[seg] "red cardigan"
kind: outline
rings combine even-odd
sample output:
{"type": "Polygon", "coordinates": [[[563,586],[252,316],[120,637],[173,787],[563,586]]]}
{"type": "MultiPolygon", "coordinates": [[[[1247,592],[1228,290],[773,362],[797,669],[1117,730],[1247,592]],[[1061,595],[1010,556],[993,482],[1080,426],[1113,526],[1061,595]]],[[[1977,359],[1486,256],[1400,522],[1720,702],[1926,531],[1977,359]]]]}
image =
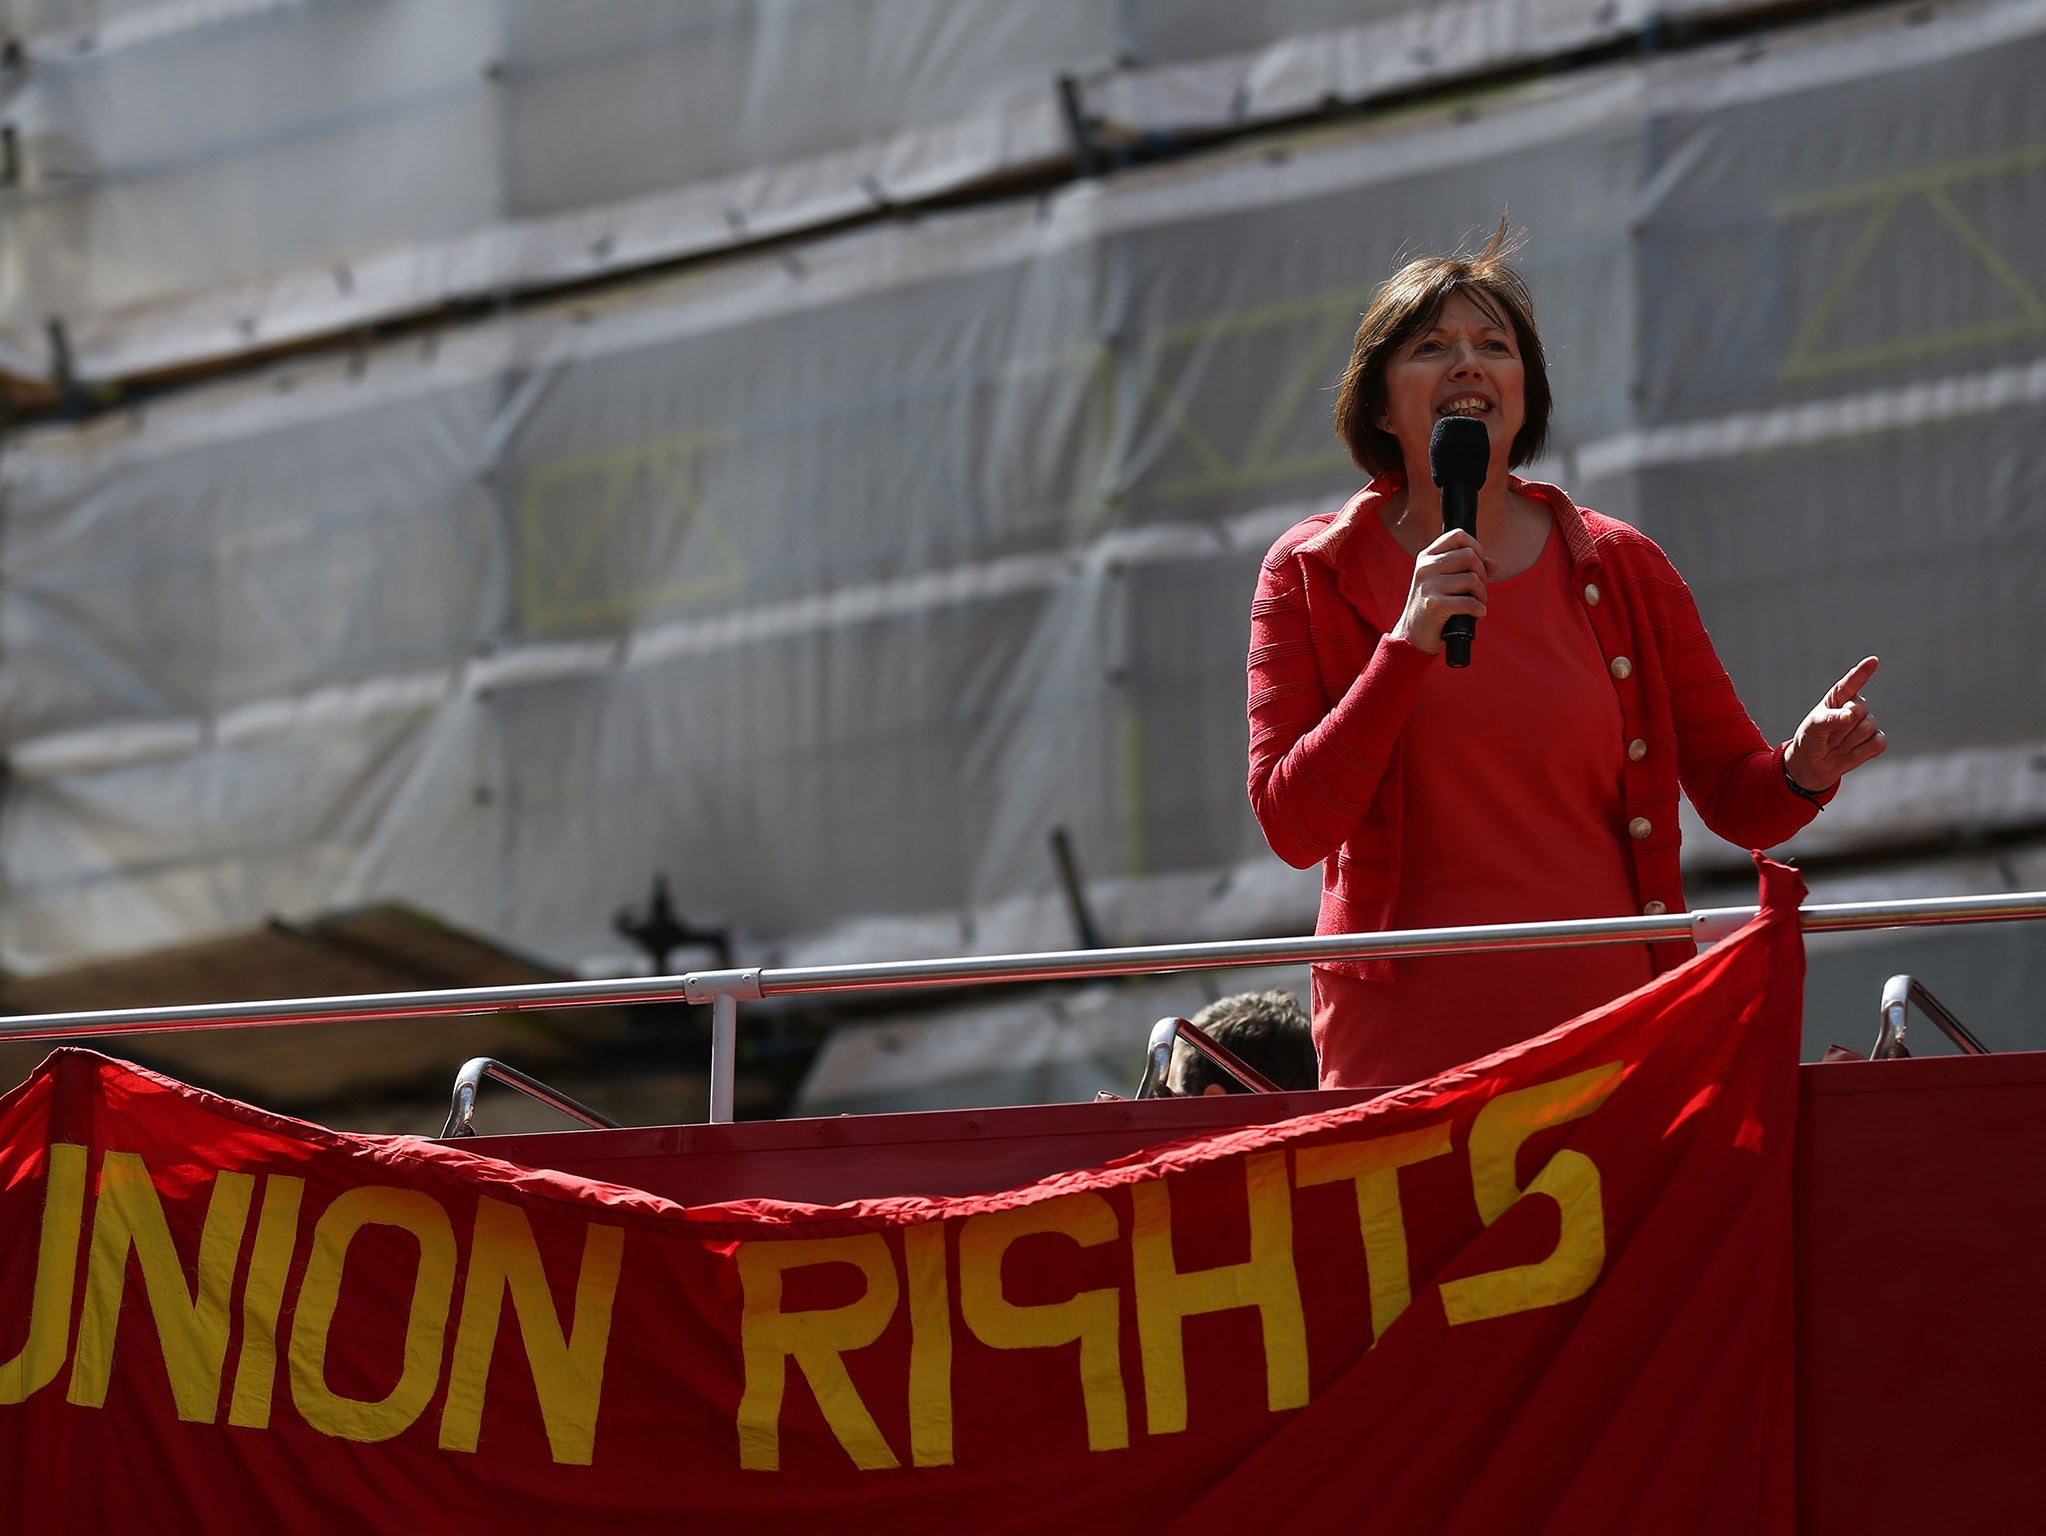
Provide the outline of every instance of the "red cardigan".
{"type": "MultiPolygon", "coordinates": [[[[1379,931],[1388,926],[1402,866],[1402,728],[1425,671],[1440,659],[1376,630],[1363,614],[1345,541],[1401,483],[1381,477],[1336,512],[1307,519],[1278,539],[1263,562],[1252,610],[1248,659],[1249,793],[1256,817],[1273,851],[1294,867],[1325,865],[1317,934],[1379,931]]],[[[1782,747],[1768,747],[1740,702],[1714,650],[1687,586],[1657,544],[1627,524],[1579,509],[1556,487],[1515,479],[1513,489],[1550,507],[1621,707],[1624,820],[1612,832],[1631,848],[1637,895],[1648,915],[1685,910],[1680,871],[1679,783],[1712,831],[1744,848],[1779,844],[1812,820],[1817,808],[1786,787],[1782,747]]],[[[1652,946],[1658,972],[1682,962],[1696,949],[1687,939],[1652,946]]],[[[1394,961],[1334,962],[1333,969],[1365,978],[1389,979],[1394,961]]]]}

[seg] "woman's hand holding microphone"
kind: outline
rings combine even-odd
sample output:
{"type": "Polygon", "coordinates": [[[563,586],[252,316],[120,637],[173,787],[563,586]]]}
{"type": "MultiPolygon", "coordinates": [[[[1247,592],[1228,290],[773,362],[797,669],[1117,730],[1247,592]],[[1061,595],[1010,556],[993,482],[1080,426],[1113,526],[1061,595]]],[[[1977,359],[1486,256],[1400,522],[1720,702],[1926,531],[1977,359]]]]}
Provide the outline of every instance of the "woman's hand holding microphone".
{"type": "Polygon", "coordinates": [[[1392,633],[1428,655],[1439,654],[1443,645],[1443,626],[1449,617],[1464,613],[1480,619],[1486,614],[1486,579],[1497,574],[1497,568],[1470,533],[1453,529],[1434,540],[1417,557],[1406,605],[1392,633]]]}

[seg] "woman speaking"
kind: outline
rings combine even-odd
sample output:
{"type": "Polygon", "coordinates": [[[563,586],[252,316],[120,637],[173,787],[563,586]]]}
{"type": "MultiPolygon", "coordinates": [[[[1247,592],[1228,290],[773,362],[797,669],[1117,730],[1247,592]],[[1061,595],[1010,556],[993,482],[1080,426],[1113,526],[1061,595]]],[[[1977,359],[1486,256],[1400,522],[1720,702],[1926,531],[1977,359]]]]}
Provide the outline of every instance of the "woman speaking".
{"type": "MultiPolygon", "coordinates": [[[[1337,431],[1371,481],[1342,507],[1292,527],[1265,556],[1252,613],[1248,663],[1249,791],[1271,848],[1296,868],[1323,863],[1319,934],[1682,911],[1677,798],[1680,784],[1710,829],[1742,847],[1772,847],[1806,825],[1851,770],[1882,752],[1886,742],[1860,693],[1878,663],[1865,658],[1836,683],[1783,746],[1768,746],[1736,696],[1683,581],[1656,543],[1626,524],[1578,508],[1560,489],[1509,475],[1541,451],[1552,403],[1532,305],[1502,226],[1480,253],[1414,260],[1378,289],[1358,329],[1335,409],[1337,431]],[[1428,452],[1437,422],[1456,415],[1482,423],[1490,445],[1473,534],[1445,528],[1428,452]],[[1482,619],[1467,668],[1444,665],[1444,622],[1458,614],[1482,619]]],[[[1684,942],[1323,963],[1314,968],[1312,1020],[1324,1086],[1406,1083],[1497,1050],[1632,990],[1693,952],[1684,942]]]]}

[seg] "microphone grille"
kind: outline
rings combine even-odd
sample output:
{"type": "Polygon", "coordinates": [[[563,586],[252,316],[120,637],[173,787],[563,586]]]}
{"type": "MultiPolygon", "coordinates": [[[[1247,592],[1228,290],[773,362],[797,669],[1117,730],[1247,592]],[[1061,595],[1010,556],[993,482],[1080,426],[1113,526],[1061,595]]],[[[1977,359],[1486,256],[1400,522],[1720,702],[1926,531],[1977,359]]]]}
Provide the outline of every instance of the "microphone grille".
{"type": "Polygon", "coordinates": [[[1481,487],[1487,478],[1490,456],[1490,436],[1484,424],[1474,418],[1451,416],[1438,420],[1432,431],[1429,449],[1431,477],[1436,485],[1456,484],[1481,487]]]}

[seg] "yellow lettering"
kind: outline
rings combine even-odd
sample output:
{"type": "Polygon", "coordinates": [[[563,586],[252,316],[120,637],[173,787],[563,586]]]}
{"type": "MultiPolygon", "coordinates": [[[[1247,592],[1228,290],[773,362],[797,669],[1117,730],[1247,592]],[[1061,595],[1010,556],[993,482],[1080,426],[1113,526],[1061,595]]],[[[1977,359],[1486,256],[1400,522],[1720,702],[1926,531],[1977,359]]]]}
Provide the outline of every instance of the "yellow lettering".
{"type": "Polygon", "coordinates": [[[48,1147],[46,1183],[36,1271],[26,1342],[18,1355],[0,1365],[0,1405],[19,1404],[54,1380],[62,1367],[68,1346],[85,1188],[86,1149],[78,1144],[55,1143],[48,1147]]]}
{"type": "Polygon", "coordinates": [[[1447,1123],[1389,1136],[1304,1149],[1296,1154],[1296,1176],[1301,1186],[1348,1181],[1353,1183],[1368,1276],[1373,1338],[1381,1338],[1412,1301],[1409,1262],[1397,1170],[1450,1152],[1450,1128],[1447,1123]]]}
{"type": "Polygon", "coordinates": [[[1481,1219],[1488,1228],[1523,1196],[1540,1194],[1556,1200],[1562,1217],[1558,1244],[1547,1259],[1442,1283],[1445,1313],[1452,1326],[1570,1301],[1590,1290],[1604,1266],[1605,1251],[1600,1177],[1596,1166],[1584,1154],[1566,1148],[1552,1156],[1523,1192],[1517,1181],[1518,1150],[1537,1130],[1587,1117],[1619,1086],[1624,1066],[1618,1061],[1565,1078],[1496,1096],[1481,1109],[1472,1128],[1470,1147],[1474,1193],[1481,1219]]]}
{"type": "Polygon", "coordinates": [[[556,1463],[586,1465],[592,1461],[605,1363],[624,1235],[620,1228],[592,1225],[586,1228],[571,1327],[565,1339],[529,1220],[518,1206],[483,1197],[479,1201],[439,1441],[442,1449],[474,1452],[478,1445],[486,1385],[507,1289],[510,1295],[534,1381],[552,1456],[556,1463]]]}
{"type": "Polygon", "coordinates": [[[109,1152],[104,1156],[94,1217],[85,1296],[67,1399],[76,1406],[103,1407],[112,1369],[117,1325],[126,1285],[129,1251],[136,1255],[180,1419],[203,1423],[215,1420],[231,1324],[230,1295],[236,1263],[253,1198],[254,1178],[244,1173],[217,1173],[201,1237],[195,1291],[189,1289],[184,1264],[171,1238],[159,1194],[143,1160],[133,1153],[109,1152]]]}
{"type": "Polygon", "coordinates": [[[873,1344],[897,1310],[901,1288],[885,1238],[876,1232],[844,1237],[741,1243],[735,1254],[744,1297],[741,1332],[745,1384],[737,1415],[741,1466],[748,1469],[775,1470],[780,1465],[779,1424],[789,1361],[793,1361],[806,1379],[830,1428],[861,1471],[900,1465],[847,1373],[842,1354],[873,1344]],[[861,1297],[841,1307],[782,1312],[783,1279],[788,1270],[829,1263],[851,1264],[861,1271],[866,1285],[861,1297]]]}
{"type": "Polygon", "coordinates": [[[953,1464],[952,1337],[946,1270],[945,1228],[941,1222],[931,1222],[903,1229],[911,1330],[909,1401],[912,1463],[917,1466],[936,1466],[953,1464]]]}
{"type": "Polygon", "coordinates": [[[242,1338],[228,1422],[239,1427],[267,1428],[269,1423],[277,1364],[277,1330],[294,1247],[305,1180],[293,1176],[273,1175],[266,1178],[248,1276],[244,1286],[242,1338]]]}
{"type": "Polygon", "coordinates": [[[1127,1448],[1129,1441],[1127,1400],[1120,1366],[1118,1292],[1112,1287],[1080,1292],[1061,1302],[1020,1307],[1006,1299],[1001,1268],[1008,1248],[1025,1235],[1054,1232],[1085,1248],[1115,1241],[1120,1227],[1112,1207],[1099,1195],[1084,1192],[971,1216],[962,1226],[960,1238],[960,1296],[962,1319],[980,1341],[997,1349],[1051,1348],[1077,1342],[1089,1448],[1095,1451],[1127,1448]]]}
{"type": "Polygon", "coordinates": [[[294,1403],[308,1424],[321,1433],[367,1444],[387,1440],[405,1431],[420,1417],[438,1385],[453,1287],[457,1247],[443,1206],[422,1192],[393,1187],[358,1186],[338,1195],[316,1223],[289,1344],[289,1372],[294,1403]],[[329,1338],[351,1241],[362,1228],[374,1225],[394,1226],[413,1234],[421,1252],[409,1304],[400,1379],[382,1400],[357,1400],[332,1392],[324,1374],[329,1338]]]}
{"type": "Polygon", "coordinates": [[[1304,1317],[1292,1255],[1291,1195],[1283,1152],[1249,1154],[1244,1160],[1250,1226],[1250,1257],[1247,1262],[1188,1273],[1178,1271],[1173,1250],[1170,1197],[1165,1180],[1153,1180],[1132,1186],[1135,1215],[1133,1246],[1136,1310],[1144,1369],[1147,1425],[1152,1434],[1178,1433],[1186,1428],[1187,1405],[1182,1323],[1187,1317],[1248,1306],[1259,1310],[1266,1362],[1268,1406],[1273,1412],[1305,1405],[1309,1393],[1304,1317]]]}

